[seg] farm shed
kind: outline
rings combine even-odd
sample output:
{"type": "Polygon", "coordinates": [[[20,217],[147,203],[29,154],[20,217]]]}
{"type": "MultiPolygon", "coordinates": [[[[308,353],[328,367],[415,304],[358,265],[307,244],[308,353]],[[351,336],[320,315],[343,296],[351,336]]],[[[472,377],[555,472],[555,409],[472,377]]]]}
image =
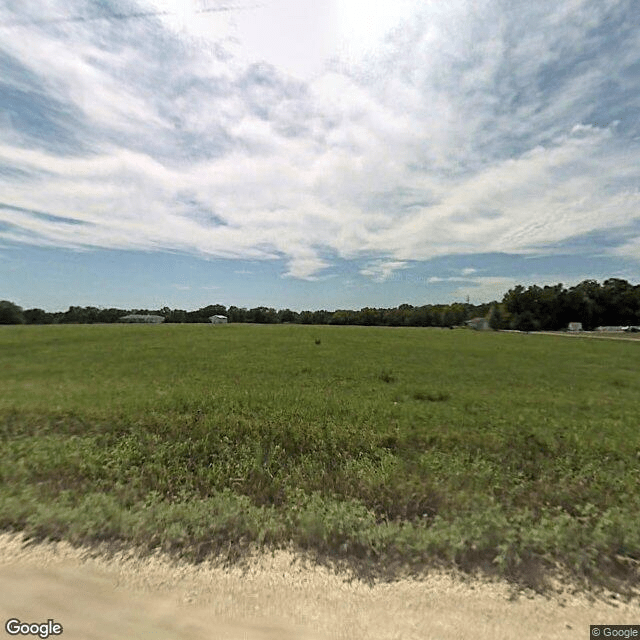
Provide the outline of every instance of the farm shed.
{"type": "Polygon", "coordinates": [[[583,330],[581,322],[570,322],[568,326],[568,331],[573,332],[579,332],[583,330]]]}
{"type": "Polygon", "coordinates": [[[228,320],[226,316],[222,315],[216,315],[209,317],[209,319],[212,324],[224,324],[228,322],[228,320]]]}
{"type": "Polygon", "coordinates": [[[489,330],[490,328],[489,322],[486,318],[482,317],[477,317],[466,321],[465,323],[467,326],[476,330],[489,330]]]}
{"type": "Polygon", "coordinates": [[[119,318],[119,322],[130,323],[145,323],[156,324],[164,322],[164,317],[159,315],[145,314],[128,314],[130,315],[123,316],[119,318]]]}

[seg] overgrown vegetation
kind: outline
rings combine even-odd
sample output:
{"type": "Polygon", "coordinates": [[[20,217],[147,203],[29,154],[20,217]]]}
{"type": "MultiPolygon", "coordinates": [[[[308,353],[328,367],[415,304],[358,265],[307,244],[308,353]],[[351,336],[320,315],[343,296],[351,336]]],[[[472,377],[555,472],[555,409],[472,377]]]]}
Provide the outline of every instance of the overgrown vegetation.
{"type": "Polygon", "coordinates": [[[527,580],[536,568],[563,565],[576,576],[602,582],[621,575],[633,581],[640,558],[640,433],[640,385],[635,344],[433,329],[281,326],[64,326],[4,328],[0,339],[0,527],[80,542],[104,540],[163,548],[198,560],[216,552],[238,552],[249,544],[296,545],[385,570],[402,562],[417,568],[445,562],[469,569],[488,566],[514,579],[527,580]]]}

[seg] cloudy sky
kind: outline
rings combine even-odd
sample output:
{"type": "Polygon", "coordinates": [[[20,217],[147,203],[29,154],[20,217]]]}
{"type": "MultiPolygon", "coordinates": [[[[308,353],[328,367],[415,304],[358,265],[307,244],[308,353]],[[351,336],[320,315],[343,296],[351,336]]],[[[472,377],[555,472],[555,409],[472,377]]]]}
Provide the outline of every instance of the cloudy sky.
{"type": "Polygon", "coordinates": [[[517,284],[574,284],[586,278],[640,280],[640,3],[631,0],[265,0],[0,0],[0,298],[56,311],[75,305],[193,309],[210,304],[327,309],[494,300],[517,284]]]}

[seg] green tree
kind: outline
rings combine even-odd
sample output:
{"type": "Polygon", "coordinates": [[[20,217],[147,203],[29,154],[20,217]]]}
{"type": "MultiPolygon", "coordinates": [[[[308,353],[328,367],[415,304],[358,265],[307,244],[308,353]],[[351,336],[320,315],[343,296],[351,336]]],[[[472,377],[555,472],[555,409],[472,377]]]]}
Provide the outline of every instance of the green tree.
{"type": "Polygon", "coordinates": [[[634,295],[634,287],[625,280],[617,278],[610,278],[603,282],[601,290],[601,300],[604,311],[603,323],[609,325],[625,325],[634,324],[637,318],[638,302],[634,295]]]}
{"type": "Polygon", "coordinates": [[[525,310],[525,311],[517,315],[515,319],[515,324],[514,328],[521,331],[536,331],[540,329],[540,324],[533,312],[529,310],[525,310]]]}
{"type": "Polygon", "coordinates": [[[120,317],[121,317],[127,313],[121,309],[113,308],[109,308],[107,309],[101,309],[98,314],[97,318],[97,322],[104,323],[115,323],[119,321],[120,317]]]}
{"type": "Polygon", "coordinates": [[[354,324],[354,312],[350,310],[335,310],[329,319],[329,323],[335,325],[345,325],[354,324]]]}
{"type": "Polygon", "coordinates": [[[287,308],[287,309],[277,311],[278,321],[281,323],[290,323],[295,322],[297,317],[297,313],[287,308]]]}
{"type": "Polygon", "coordinates": [[[491,308],[488,319],[490,327],[495,330],[500,330],[504,328],[504,317],[503,313],[500,308],[502,306],[495,303],[491,308]]]}
{"type": "Polygon", "coordinates": [[[226,315],[226,307],[217,303],[216,305],[209,305],[187,314],[188,322],[197,323],[208,323],[211,316],[218,315],[226,315]]]}
{"type": "Polygon", "coordinates": [[[382,324],[382,315],[378,309],[366,307],[360,310],[357,317],[357,323],[361,325],[371,326],[376,325],[382,324]]]}
{"type": "Polygon", "coordinates": [[[570,289],[567,295],[568,307],[572,313],[571,321],[582,322],[584,328],[590,330],[605,323],[605,318],[604,309],[602,303],[602,293],[601,288],[598,282],[594,280],[585,280],[570,289]]]}
{"type": "Polygon", "coordinates": [[[0,324],[24,324],[25,320],[22,308],[10,301],[2,300],[0,303],[0,324]]]}
{"type": "Polygon", "coordinates": [[[187,311],[179,309],[174,309],[169,314],[165,316],[165,322],[170,323],[186,323],[188,319],[187,316],[187,311]]]}
{"type": "Polygon", "coordinates": [[[229,322],[234,323],[242,323],[247,321],[247,308],[239,308],[233,305],[228,308],[227,314],[229,322]]]}
{"type": "Polygon", "coordinates": [[[26,324],[51,324],[53,321],[53,315],[39,308],[25,310],[23,313],[26,324]]]}
{"type": "Polygon", "coordinates": [[[312,317],[312,324],[328,324],[332,314],[328,311],[324,310],[318,310],[313,312],[312,317]]]}

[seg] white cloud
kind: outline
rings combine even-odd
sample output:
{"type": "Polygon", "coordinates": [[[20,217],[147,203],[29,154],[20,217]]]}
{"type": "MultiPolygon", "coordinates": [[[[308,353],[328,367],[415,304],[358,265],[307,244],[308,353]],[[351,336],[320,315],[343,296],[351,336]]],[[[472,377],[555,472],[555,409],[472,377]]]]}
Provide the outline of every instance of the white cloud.
{"type": "MultiPolygon", "coordinates": [[[[333,64],[330,71],[320,67],[301,81],[289,77],[286,70],[221,52],[253,20],[251,11],[236,15],[198,14],[199,4],[154,0],[146,5],[173,13],[158,19],[169,31],[142,24],[116,36],[118,42],[95,38],[90,23],[52,30],[23,27],[14,32],[0,30],[1,47],[34,76],[13,78],[20,90],[39,83],[33,102],[54,99],[69,109],[57,117],[71,128],[81,120],[88,150],[61,153],[35,142],[38,132],[6,115],[0,140],[0,163],[19,173],[3,175],[3,200],[12,206],[73,219],[84,224],[65,224],[23,211],[0,210],[0,220],[11,224],[0,238],[54,246],[171,249],[221,257],[286,260],[283,276],[317,279],[331,263],[328,254],[349,258],[375,256],[360,273],[380,283],[411,262],[452,254],[553,252],[556,245],[578,235],[631,225],[639,216],[640,147],[623,103],[631,110],[638,84],[625,67],[633,57],[612,47],[615,36],[606,37],[608,16],[619,8],[614,2],[534,3],[518,14],[495,2],[407,3],[392,16],[382,3],[345,5],[341,20],[364,9],[381,38],[386,14],[397,27],[375,51],[364,55],[366,45],[333,64]],[[612,107],[607,82],[623,88],[612,107]],[[586,42],[595,52],[586,65],[579,61],[586,42]]],[[[299,8],[284,0],[269,15],[296,22],[299,8]]],[[[636,238],[611,253],[640,260],[636,238]]],[[[475,278],[475,291],[502,287],[501,280],[475,278]]],[[[302,44],[301,39],[272,54],[271,63],[302,44]]],[[[466,267],[460,275],[470,278],[477,270],[466,267]]],[[[254,30],[267,26],[257,20],[254,30]]]]}
{"type": "Polygon", "coordinates": [[[469,280],[467,284],[457,287],[453,292],[454,298],[458,300],[466,300],[467,296],[472,304],[478,304],[487,302],[493,300],[501,300],[505,292],[519,284],[523,283],[518,279],[507,277],[477,277],[469,280]]]}
{"type": "Polygon", "coordinates": [[[391,278],[396,271],[408,268],[407,262],[403,261],[390,261],[380,261],[372,262],[362,269],[360,271],[361,274],[372,279],[376,282],[383,282],[391,278]]]}
{"type": "Polygon", "coordinates": [[[612,250],[613,254],[620,257],[627,258],[640,262],[640,237],[638,237],[621,245],[612,250]]]}
{"type": "Polygon", "coordinates": [[[473,279],[466,277],[455,276],[453,277],[448,277],[432,276],[427,278],[427,282],[431,284],[439,283],[444,282],[469,282],[473,279]]]}
{"type": "Polygon", "coordinates": [[[135,64],[137,54],[134,42],[125,50],[119,51],[117,56],[84,41],[80,47],[70,46],[66,40],[53,38],[36,30],[25,27],[16,28],[18,37],[2,38],[2,48],[40,78],[48,95],[66,103],[70,109],[76,108],[95,124],[108,124],[111,128],[130,133],[142,126],[163,125],[163,121],[148,102],[125,84],[118,82],[117,77],[119,70],[135,64]],[[99,68],[103,65],[109,66],[109,72],[104,72],[99,68]]]}

